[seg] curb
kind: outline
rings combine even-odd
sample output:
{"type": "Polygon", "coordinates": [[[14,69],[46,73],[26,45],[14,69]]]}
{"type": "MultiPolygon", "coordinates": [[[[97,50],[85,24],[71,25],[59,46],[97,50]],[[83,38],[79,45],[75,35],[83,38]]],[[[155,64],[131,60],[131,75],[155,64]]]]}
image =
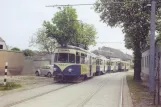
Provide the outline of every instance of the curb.
{"type": "Polygon", "coordinates": [[[132,99],[130,93],[129,88],[127,84],[126,76],[125,75],[124,79],[123,83],[124,81],[123,92],[123,107],[134,107],[132,101],[132,99]]]}

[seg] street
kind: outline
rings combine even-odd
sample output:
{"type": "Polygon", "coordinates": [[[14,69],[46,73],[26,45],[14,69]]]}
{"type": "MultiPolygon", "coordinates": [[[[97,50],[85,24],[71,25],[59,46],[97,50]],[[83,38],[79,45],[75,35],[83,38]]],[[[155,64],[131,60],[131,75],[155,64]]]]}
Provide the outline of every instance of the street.
{"type": "MultiPolygon", "coordinates": [[[[117,73],[107,74],[100,76],[95,77],[81,83],[75,84],[70,85],[45,94],[40,96],[35,97],[31,99],[25,100],[27,101],[22,101],[18,103],[13,105],[12,107],[121,107],[122,103],[121,93],[122,83],[123,77],[124,77],[126,73],[122,72],[121,73],[117,73]]],[[[50,84],[49,86],[44,87],[46,88],[51,88],[50,84]]],[[[41,88],[39,88],[39,93],[41,90],[41,88]]],[[[30,94],[35,94],[31,92],[30,94]]]]}

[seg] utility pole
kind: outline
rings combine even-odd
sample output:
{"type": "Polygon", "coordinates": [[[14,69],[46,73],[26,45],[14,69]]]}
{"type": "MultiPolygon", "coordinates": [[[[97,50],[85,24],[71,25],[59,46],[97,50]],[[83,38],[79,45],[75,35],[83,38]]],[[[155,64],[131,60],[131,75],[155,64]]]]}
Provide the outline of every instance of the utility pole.
{"type": "Polygon", "coordinates": [[[155,68],[154,62],[155,64],[155,31],[156,27],[155,23],[156,11],[156,0],[151,0],[151,18],[150,33],[150,64],[149,79],[149,86],[150,92],[154,92],[155,82],[155,71],[153,70],[155,70],[154,66],[155,68]]]}

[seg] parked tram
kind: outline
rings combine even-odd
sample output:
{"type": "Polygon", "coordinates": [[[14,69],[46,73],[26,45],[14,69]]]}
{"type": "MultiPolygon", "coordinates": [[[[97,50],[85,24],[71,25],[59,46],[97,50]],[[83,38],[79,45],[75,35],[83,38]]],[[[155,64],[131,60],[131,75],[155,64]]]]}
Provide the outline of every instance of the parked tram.
{"type": "Polygon", "coordinates": [[[96,72],[96,55],[85,50],[81,48],[73,46],[68,46],[66,47],[57,47],[55,52],[54,63],[54,71],[53,76],[54,74],[54,80],[57,81],[64,81],[71,80],[69,81],[81,80],[79,79],[83,80],[94,76],[96,72]]]}
{"type": "Polygon", "coordinates": [[[101,75],[107,73],[108,69],[108,62],[107,64],[108,60],[106,57],[100,55],[96,57],[96,75],[101,75]]]}
{"type": "Polygon", "coordinates": [[[118,71],[122,72],[123,71],[128,71],[130,69],[130,65],[129,62],[124,61],[120,61],[118,64],[118,71]]]}
{"type": "Polygon", "coordinates": [[[69,45],[65,47],[57,47],[55,51],[54,58],[54,66],[53,71],[54,69],[53,76],[55,81],[75,81],[84,80],[88,78],[92,77],[96,75],[101,75],[111,71],[121,71],[128,70],[128,62],[124,61],[112,60],[100,55],[96,55],[83,49],[79,47],[73,46],[69,46],[69,45]]]}

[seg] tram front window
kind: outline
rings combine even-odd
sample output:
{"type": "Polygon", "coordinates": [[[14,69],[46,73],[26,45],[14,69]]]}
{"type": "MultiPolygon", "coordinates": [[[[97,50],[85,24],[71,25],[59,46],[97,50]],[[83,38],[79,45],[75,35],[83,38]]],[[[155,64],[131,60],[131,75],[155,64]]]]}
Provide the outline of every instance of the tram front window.
{"type": "Polygon", "coordinates": [[[64,53],[56,53],[55,56],[55,62],[60,63],[75,63],[75,55],[74,54],[64,53]]]}
{"type": "Polygon", "coordinates": [[[55,58],[55,62],[62,63],[68,63],[68,53],[56,53],[55,58]]]}
{"type": "Polygon", "coordinates": [[[73,54],[69,54],[69,63],[75,63],[75,55],[73,54]]]}

